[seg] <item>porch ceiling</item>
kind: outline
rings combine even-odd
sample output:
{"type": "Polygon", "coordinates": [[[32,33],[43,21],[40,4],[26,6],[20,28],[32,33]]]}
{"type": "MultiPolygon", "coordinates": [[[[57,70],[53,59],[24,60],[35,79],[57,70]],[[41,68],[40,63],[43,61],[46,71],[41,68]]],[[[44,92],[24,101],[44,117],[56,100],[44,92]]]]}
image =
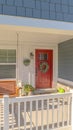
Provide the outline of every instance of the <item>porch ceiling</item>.
{"type": "Polygon", "coordinates": [[[11,26],[11,29],[9,25],[7,29],[7,26],[0,26],[0,45],[2,42],[2,45],[4,40],[4,44],[6,40],[7,41],[6,44],[8,41],[12,41],[10,42],[9,43],[9,44],[13,42],[14,43],[16,43],[17,39],[17,32],[19,37],[18,38],[20,44],[24,42],[27,44],[27,43],[31,43],[35,45],[36,43],[40,44],[38,43],[43,44],[50,44],[48,43],[53,44],[58,44],[62,42],[73,38],[73,34],[69,33],[71,32],[65,31],[68,33],[65,33],[63,29],[63,32],[62,30],[48,29],[49,30],[42,29],[37,31],[37,29],[32,28],[28,27],[30,28],[23,27],[23,29],[18,27],[18,28],[13,26],[13,29],[11,26]]]}

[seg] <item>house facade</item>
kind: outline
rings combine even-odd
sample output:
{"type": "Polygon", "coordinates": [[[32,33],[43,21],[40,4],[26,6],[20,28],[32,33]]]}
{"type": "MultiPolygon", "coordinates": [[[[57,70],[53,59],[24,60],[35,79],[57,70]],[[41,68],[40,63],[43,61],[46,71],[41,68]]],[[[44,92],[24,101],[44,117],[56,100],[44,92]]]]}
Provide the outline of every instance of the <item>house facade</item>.
{"type": "MultiPolygon", "coordinates": [[[[39,88],[51,88],[56,87],[58,76],[58,44],[69,40],[73,38],[73,23],[72,25],[73,19],[73,1],[71,0],[20,0],[0,0],[0,73],[0,79],[1,81],[6,80],[14,80],[18,81],[19,80],[23,82],[24,83],[28,83],[33,85],[34,87],[39,88]],[[25,62],[29,61],[28,65],[27,66],[25,62]]],[[[63,74],[60,74],[61,70],[61,68],[59,68],[59,76],[63,74]]]]}

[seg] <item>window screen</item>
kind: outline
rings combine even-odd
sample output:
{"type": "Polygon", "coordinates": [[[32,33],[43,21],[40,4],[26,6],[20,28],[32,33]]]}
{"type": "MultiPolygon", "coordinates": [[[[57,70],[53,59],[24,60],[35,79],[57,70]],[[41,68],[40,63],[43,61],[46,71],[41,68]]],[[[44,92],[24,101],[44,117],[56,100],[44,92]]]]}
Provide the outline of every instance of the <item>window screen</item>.
{"type": "Polygon", "coordinates": [[[10,50],[0,49],[0,79],[4,79],[8,78],[6,79],[11,78],[16,78],[16,50],[11,50],[13,49],[10,50]]]}

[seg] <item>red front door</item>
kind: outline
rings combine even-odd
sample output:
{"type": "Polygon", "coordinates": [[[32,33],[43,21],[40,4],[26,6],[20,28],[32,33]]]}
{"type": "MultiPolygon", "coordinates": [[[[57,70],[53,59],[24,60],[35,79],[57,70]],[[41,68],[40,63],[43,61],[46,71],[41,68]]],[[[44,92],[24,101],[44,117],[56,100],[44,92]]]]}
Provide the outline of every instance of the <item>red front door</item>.
{"type": "Polygon", "coordinates": [[[53,73],[53,50],[37,50],[39,49],[35,50],[35,76],[36,88],[51,88],[52,87],[53,73]]]}

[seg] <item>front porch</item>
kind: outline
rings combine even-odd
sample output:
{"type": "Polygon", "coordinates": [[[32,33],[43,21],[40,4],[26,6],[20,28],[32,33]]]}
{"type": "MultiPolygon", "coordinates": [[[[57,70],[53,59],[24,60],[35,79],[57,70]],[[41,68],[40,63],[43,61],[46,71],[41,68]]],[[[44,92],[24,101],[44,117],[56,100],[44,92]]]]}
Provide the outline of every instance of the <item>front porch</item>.
{"type": "MultiPolygon", "coordinates": [[[[70,31],[68,27],[67,29],[69,23],[62,23],[57,21],[43,20],[38,19],[26,18],[18,17],[18,18],[10,16],[0,16],[1,19],[0,24],[0,49],[4,51],[14,51],[15,55],[11,57],[12,59],[8,59],[11,56],[9,54],[9,57],[3,57],[4,58],[8,58],[3,60],[6,60],[0,62],[0,72],[1,70],[3,71],[0,77],[0,79],[8,79],[9,81],[9,77],[11,79],[20,80],[24,83],[28,83],[32,84],[32,86],[36,87],[35,83],[36,81],[35,75],[36,71],[35,64],[36,59],[35,58],[35,50],[38,49],[52,50],[53,52],[53,64],[52,68],[53,72],[52,77],[53,81],[52,82],[52,87],[55,87],[57,83],[58,73],[58,45],[59,43],[70,39],[73,38],[72,25],[72,23],[70,27],[70,31]],[[27,68],[23,63],[24,58],[25,59],[30,59],[30,64],[27,68]],[[30,53],[31,53],[34,55],[32,60],[30,57],[30,53]],[[6,71],[9,75],[5,75],[6,71]],[[11,66],[10,70],[7,71],[7,70],[11,66]],[[2,21],[3,19],[3,23],[2,25],[2,21]],[[13,58],[16,58],[16,60],[14,59],[13,58]],[[2,76],[3,73],[3,78],[2,76]],[[4,19],[5,17],[5,21],[4,19]]],[[[2,58],[1,56],[1,60],[2,60],[2,58]]]]}
{"type": "Polygon", "coordinates": [[[63,94],[54,93],[56,94],[49,94],[37,95],[27,96],[12,98],[7,97],[9,96],[4,96],[4,98],[2,99],[0,99],[0,129],[3,130],[37,130],[66,130],[72,130],[72,105],[73,107],[72,98],[72,93],[68,92],[67,92],[63,94]]]}
{"type": "MultiPolygon", "coordinates": [[[[4,20],[4,25],[0,25],[0,48],[2,52],[1,56],[0,67],[0,72],[2,72],[1,76],[0,74],[0,79],[3,80],[13,80],[17,81],[20,80],[24,83],[28,83],[33,85],[32,86],[36,87],[35,82],[35,75],[36,71],[35,64],[35,50],[37,49],[41,49],[52,50],[53,52],[53,75],[52,88],[55,88],[57,84],[58,72],[58,44],[63,41],[73,38],[73,31],[69,30],[68,25],[69,24],[59,23],[55,22],[57,21],[48,21],[46,20],[42,21],[35,19],[36,20],[25,18],[19,18],[17,19],[13,17],[10,17],[6,16],[6,20],[4,20]],[[27,67],[23,65],[23,60],[25,59],[29,59],[31,60],[30,65],[27,67]],[[30,59],[30,53],[32,52],[34,56],[33,59],[30,59]],[[9,18],[9,23],[8,21],[9,18]],[[7,55],[4,54],[6,53],[7,55]]],[[[46,94],[29,96],[19,97],[13,97],[11,98],[7,96],[5,96],[1,99],[0,100],[0,130],[30,130],[59,130],[63,130],[67,129],[68,130],[72,130],[72,123],[71,115],[73,115],[72,108],[73,110],[73,105],[72,101],[73,97],[72,98],[72,93],[68,92],[70,93],[58,94],[46,94]]],[[[71,26],[70,29],[72,29],[71,26]]],[[[11,86],[10,89],[12,88],[11,86]]]]}

